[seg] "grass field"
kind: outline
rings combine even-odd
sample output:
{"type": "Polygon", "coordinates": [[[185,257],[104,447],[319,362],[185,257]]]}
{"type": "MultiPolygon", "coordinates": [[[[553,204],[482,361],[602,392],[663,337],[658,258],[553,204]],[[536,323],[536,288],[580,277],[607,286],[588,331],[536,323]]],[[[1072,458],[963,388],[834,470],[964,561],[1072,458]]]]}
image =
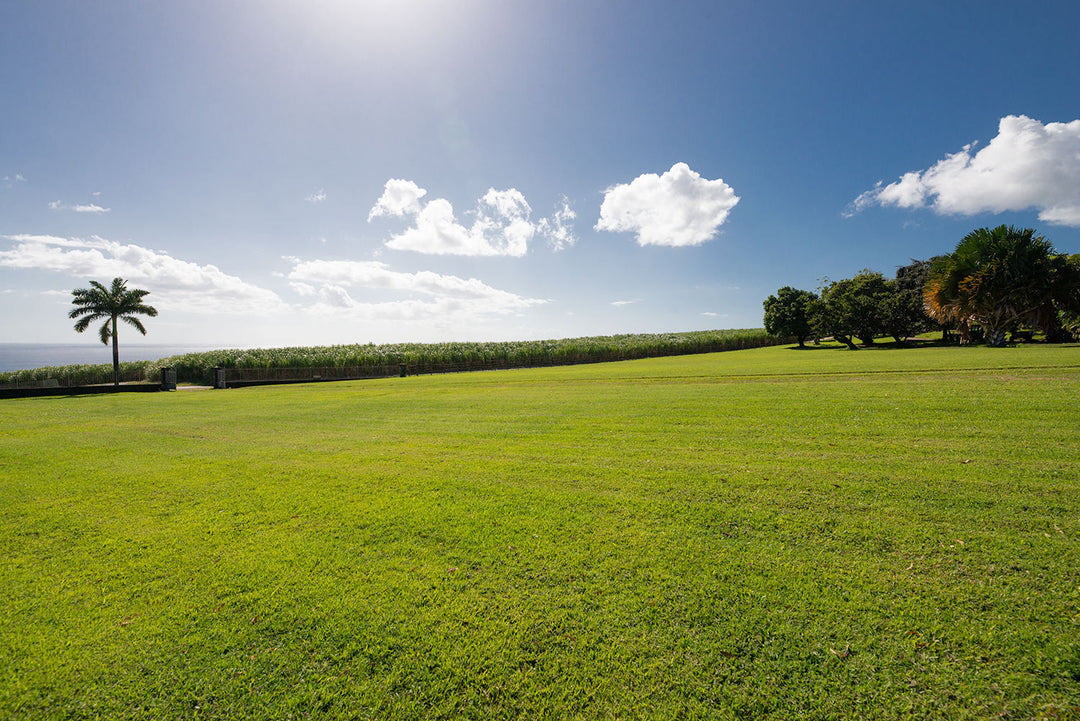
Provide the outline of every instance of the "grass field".
{"type": "Polygon", "coordinates": [[[597,365],[235,390],[6,400],[0,407],[0,718],[1080,718],[1080,346],[863,350],[773,348],[597,365]]]}

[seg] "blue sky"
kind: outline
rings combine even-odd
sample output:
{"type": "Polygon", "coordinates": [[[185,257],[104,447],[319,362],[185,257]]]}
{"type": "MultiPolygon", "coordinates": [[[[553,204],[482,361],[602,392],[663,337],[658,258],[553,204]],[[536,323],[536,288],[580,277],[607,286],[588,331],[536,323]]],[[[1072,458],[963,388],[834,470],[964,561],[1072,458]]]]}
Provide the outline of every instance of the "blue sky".
{"type": "Polygon", "coordinates": [[[72,289],[121,275],[159,309],[145,342],[257,346],[367,342],[524,339],[761,326],[763,299],[784,284],[808,289],[869,267],[891,276],[899,264],[949,251],[972,228],[1005,223],[1037,228],[1063,252],[1080,253],[1080,5],[1074,2],[718,2],[287,1],[67,2],[42,1],[0,5],[0,304],[7,341],[61,342],[78,340],[66,315],[72,289]]]}

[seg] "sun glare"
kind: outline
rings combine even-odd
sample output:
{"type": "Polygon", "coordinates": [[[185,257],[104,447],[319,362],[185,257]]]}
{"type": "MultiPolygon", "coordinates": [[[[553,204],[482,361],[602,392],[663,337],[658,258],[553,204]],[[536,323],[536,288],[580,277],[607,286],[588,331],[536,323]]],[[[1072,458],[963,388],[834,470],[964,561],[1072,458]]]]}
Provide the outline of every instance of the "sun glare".
{"type": "Polygon", "coordinates": [[[300,28],[317,39],[317,45],[334,52],[367,53],[372,51],[392,53],[428,53],[451,40],[457,31],[463,28],[475,4],[443,2],[432,0],[330,0],[322,2],[289,3],[281,15],[293,30],[300,28]]]}

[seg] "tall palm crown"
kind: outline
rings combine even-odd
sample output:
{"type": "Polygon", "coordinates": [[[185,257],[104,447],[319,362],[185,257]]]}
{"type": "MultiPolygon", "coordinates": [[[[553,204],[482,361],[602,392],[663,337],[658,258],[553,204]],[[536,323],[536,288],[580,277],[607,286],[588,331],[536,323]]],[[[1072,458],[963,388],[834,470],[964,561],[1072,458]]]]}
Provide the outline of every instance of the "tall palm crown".
{"type": "Polygon", "coordinates": [[[107,345],[112,340],[114,375],[114,385],[119,385],[119,357],[117,337],[118,320],[122,320],[136,329],[142,334],[146,336],[146,329],[136,315],[157,316],[157,309],[143,303],[143,299],[150,291],[139,289],[128,290],[125,281],[118,277],[113,279],[111,287],[107,288],[96,281],[90,281],[90,288],[77,289],[72,292],[74,308],[69,312],[69,318],[78,320],[73,329],[82,334],[94,321],[105,320],[98,331],[102,343],[107,345]]]}

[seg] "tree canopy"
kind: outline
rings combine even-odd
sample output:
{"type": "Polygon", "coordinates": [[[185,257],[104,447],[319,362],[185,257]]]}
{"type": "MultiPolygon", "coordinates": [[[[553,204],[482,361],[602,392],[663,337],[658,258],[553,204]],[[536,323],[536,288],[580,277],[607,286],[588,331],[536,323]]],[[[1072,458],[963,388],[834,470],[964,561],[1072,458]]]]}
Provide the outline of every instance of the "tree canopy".
{"type": "Polygon", "coordinates": [[[892,290],[889,283],[881,273],[865,269],[853,277],[836,281],[826,281],[822,289],[819,303],[815,305],[814,324],[825,335],[829,335],[853,348],[853,338],[857,338],[865,345],[873,344],[875,336],[881,335],[885,330],[883,307],[892,290]]]}
{"type": "Polygon", "coordinates": [[[814,329],[810,320],[812,305],[818,296],[812,292],[785,286],[777,291],[776,295],[770,295],[763,303],[765,312],[764,321],[766,331],[773,335],[784,335],[796,337],[799,347],[804,347],[806,339],[813,335],[814,329]]]}

